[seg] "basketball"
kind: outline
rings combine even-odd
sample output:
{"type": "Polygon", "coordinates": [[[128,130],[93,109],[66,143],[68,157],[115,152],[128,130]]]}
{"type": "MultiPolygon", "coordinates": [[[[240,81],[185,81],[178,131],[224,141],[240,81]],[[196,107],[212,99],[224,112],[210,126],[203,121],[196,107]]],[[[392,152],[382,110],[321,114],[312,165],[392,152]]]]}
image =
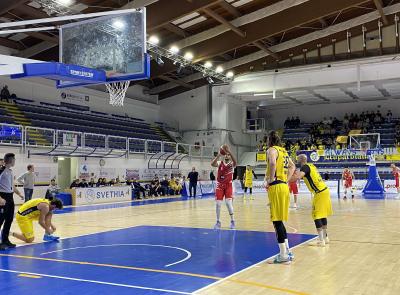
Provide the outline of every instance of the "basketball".
{"type": "Polygon", "coordinates": [[[225,144],[221,146],[219,152],[221,155],[226,155],[226,153],[228,149],[227,145],[225,144]]]}

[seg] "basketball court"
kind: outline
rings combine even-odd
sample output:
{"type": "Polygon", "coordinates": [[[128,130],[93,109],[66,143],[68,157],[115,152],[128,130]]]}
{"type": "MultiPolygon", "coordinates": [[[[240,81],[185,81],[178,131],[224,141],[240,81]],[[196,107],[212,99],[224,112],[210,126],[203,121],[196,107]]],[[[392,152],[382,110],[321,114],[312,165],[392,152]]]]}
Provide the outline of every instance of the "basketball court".
{"type": "MultiPolygon", "coordinates": [[[[348,131],[345,123],[330,124],[324,135],[336,135],[335,140],[317,143],[284,154],[281,171],[296,170],[288,161],[301,154],[328,177],[324,180],[317,172],[319,186],[312,197],[301,181],[297,209],[290,208],[285,230],[294,259],[278,243],[279,233],[270,220],[272,216],[264,180],[269,155],[265,151],[270,148],[283,149],[280,137],[299,144],[314,137],[314,124],[346,113],[385,108],[397,112],[400,87],[398,56],[400,52],[399,23],[400,1],[343,1],[290,0],[270,1],[263,0],[191,1],[181,0],[101,1],[36,0],[1,5],[0,42],[0,82],[9,83],[17,94],[11,101],[0,102],[1,131],[12,135],[0,140],[0,152],[16,152],[19,172],[32,162],[43,178],[35,183],[36,197],[44,197],[49,181],[57,180],[69,197],[67,206],[55,212],[53,219],[59,241],[42,242],[43,228],[34,222],[36,238],[32,244],[17,242],[17,247],[0,251],[0,293],[5,294],[138,294],[202,294],[206,295],[321,294],[400,294],[399,266],[400,226],[399,169],[393,182],[388,163],[400,160],[399,118],[356,123],[348,131]],[[234,213],[222,201],[221,230],[216,223],[215,179],[209,174],[215,169],[218,183],[223,182],[222,169],[232,169],[228,183],[235,186],[234,213]],[[314,196],[326,190],[330,192],[334,215],[329,217],[328,236],[321,237],[322,225],[318,236],[312,216],[314,196]],[[358,173],[355,182],[348,187],[355,198],[343,199],[342,168],[349,165],[358,173]],[[197,198],[186,197],[187,175],[196,166],[200,174],[197,198]],[[110,185],[70,186],[71,180],[111,178],[110,185]],[[284,119],[301,114],[303,122],[295,127],[283,126],[284,119]],[[255,198],[245,198],[241,191],[246,174],[255,198]],[[265,134],[274,129],[280,144],[266,146],[265,134]],[[268,263],[284,252],[289,265],[268,263]],[[142,200],[133,180],[145,186],[142,200]],[[309,244],[319,238],[325,246],[313,247],[309,244]],[[389,33],[395,36],[389,41],[382,41],[389,33]],[[120,192],[112,191],[115,186],[125,186],[120,192]],[[42,91],[47,93],[43,102],[39,99],[42,91]],[[166,37],[160,41],[155,32],[166,37]],[[164,179],[163,193],[159,180],[164,179]],[[330,59],[323,56],[331,50],[330,59]],[[226,157],[219,163],[215,157],[226,157]],[[34,42],[37,37],[45,43],[34,42]]],[[[276,171],[268,185],[285,184],[291,179],[280,180],[276,171]]],[[[20,231],[15,221],[10,231],[20,231]]]]}
{"type": "Polygon", "coordinates": [[[391,225],[396,221],[399,204],[398,200],[368,200],[360,199],[343,201],[332,196],[335,213],[329,229],[331,244],[324,249],[307,246],[307,242],[315,238],[313,223],[310,216],[309,195],[299,196],[300,209],[290,211],[290,220],[287,224],[291,246],[296,256],[295,263],[290,266],[266,264],[266,259],[278,253],[272,226],[267,218],[268,212],[265,195],[257,194],[254,200],[244,202],[241,196],[235,198],[237,230],[228,230],[227,214],[223,211],[222,231],[211,230],[214,223],[214,201],[210,198],[172,201],[136,204],[104,205],[97,209],[93,206],[86,211],[66,209],[57,213],[55,221],[62,239],[57,243],[38,243],[31,245],[19,245],[16,249],[1,253],[1,278],[8,282],[4,290],[10,294],[18,294],[25,291],[35,294],[51,292],[53,288],[88,294],[122,293],[127,294],[225,294],[225,292],[263,294],[323,294],[340,292],[370,294],[381,288],[374,282],[376,277],[385,281],[387,294],[393,294],[397,288],[396,278],[381,270],[384,264],[388,271],[397,264],[391,258],[400,241],[399,233],[391,225]],[[386,222],[378,224],[374,221],[384,217],[386,222]],[[349,277],[350,272],[360,274],[349,277]],[[375,259],[378,252],[381,259],[375,259]],[[332,281],[327,283],[328,275],[332,281]]]}

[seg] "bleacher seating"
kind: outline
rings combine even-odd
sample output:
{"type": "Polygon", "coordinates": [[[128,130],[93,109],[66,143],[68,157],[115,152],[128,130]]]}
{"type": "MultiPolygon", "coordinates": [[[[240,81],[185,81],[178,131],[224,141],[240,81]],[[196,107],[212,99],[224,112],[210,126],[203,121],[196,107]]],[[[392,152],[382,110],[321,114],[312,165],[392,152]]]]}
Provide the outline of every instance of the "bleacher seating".
{"type": "MultiPolygon", "coordinates": [[[[94,111],[84,111],[62,107],[55,104],[47,103],[43,103],[37,104],[29,100],[16,99],[15,105],[7,104],[3,104],[4,108],[0,108],[0,122],[10,124],[24,125],[30,127],[35,127],[78,132],[91,134],[85,136],[85,146],[92,147],[104,148],[104,136],[113,136],[108,140],[109,148],[118,149],[125,149],[127,145],[127,138],[136,138],[129,141],[129,148],[131,152],[143,152],[145,147],[144,140],[148,140],[148,150],[154,152],[159,152],[161,149],[160,141],[174,141],[162,129],[158,124],[153,125],[141,119],[128,117],[115,114],[110,114],[94,111]]],[[[38,130],[27,134],[27,143],[31,145],[37,144],[39,132],[40,140],[51,143],[53,140],[53,132],[44,130],[38,130]]],[[[166,146],[165,151],[172,152],[175,150],[170,146],[166,146]]],[[[59,138],[60,144],[63,138],[59,138]]]]}

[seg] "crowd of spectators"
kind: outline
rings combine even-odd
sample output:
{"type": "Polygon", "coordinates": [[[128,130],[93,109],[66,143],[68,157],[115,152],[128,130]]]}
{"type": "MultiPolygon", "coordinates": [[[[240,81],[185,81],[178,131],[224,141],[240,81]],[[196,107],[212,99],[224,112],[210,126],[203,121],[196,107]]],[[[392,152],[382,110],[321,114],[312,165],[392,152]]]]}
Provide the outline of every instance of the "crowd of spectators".
{"type": "MultiPolygon", "coordinates": [[[[298,150],[313,150],[330,148],[331,149],[340,149],[347,145],[340,144],[336,140],[339,135],[347,135],[352,129],[360,130],[360,133],[364,134],[373,132],[374,126],[385,123],[389,123],[393,121],[393,115],[390,109],[388,110],[385,117],[379,110],[375,111],[366,111],[359,114],[352,113],[346,114],[341,122],[337,117],[326,117],[320,122],[313,124],[312,125],[309,130],[309,136],[298,140],[289,140],[283,141],[285,148],[293,153],[298,150]]],[[[286,129],[295,129],[301,127],[301,122],[299,117],[288,117],[283,124],[286,129]]],[[[257,146],[257,151],[265,151],[267,147],[266,135],[262,140],[260,140],[257,146]]],[[[397,145],[400,145],[400,125],[396,125],[396,141],[397,145]]]]}
{"type": "Polygon", "coordinates": [[[292,129],[299,128],[301,123],[300,118],[297,116],[296,118],[292,117],[287,117],[287,118],[284,123],[284,127],[288,129],[292,129]]]}

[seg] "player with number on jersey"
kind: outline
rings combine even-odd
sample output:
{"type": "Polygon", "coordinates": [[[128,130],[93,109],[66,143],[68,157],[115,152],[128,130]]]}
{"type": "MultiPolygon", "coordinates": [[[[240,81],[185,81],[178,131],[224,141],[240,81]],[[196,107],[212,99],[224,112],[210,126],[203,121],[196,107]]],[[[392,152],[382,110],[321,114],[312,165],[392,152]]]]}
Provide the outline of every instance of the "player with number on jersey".
{"type": "Polygon", "coordinates": [[[268,197],[270,205],[270,218],[273,224],[275,230],[279,248],[279,254],[267,263],[284,264],[290,264],[294,257],[290,250],[286,229],[283,222],[288,220],[290,197],[288,181],[292,176],[295,170],[295,166],[287,152],[282,146],[280,138],[276,131],[271,131],[268,136],[267,167],[265,178],[266,186],[268,193],[268,197]]]}
{"type": "Polygon", "coordinates": [[[221,229],[220,213],[223,200],[224,200],[231,218],[231,223],[230,228],[235,229],[234,213],[233,206],[233,189],[232,185],[234,170],[236,166],[237,162],[235,158],[227,145],[222,145],[218,154],[211,163],[212,167],[218,167],[217,176],[217,180],[215,196],[216,202],[216,214],[217,220],[214,229],[221,229]],[[224,159],[220,160],[221,156],[224,159]]]}

